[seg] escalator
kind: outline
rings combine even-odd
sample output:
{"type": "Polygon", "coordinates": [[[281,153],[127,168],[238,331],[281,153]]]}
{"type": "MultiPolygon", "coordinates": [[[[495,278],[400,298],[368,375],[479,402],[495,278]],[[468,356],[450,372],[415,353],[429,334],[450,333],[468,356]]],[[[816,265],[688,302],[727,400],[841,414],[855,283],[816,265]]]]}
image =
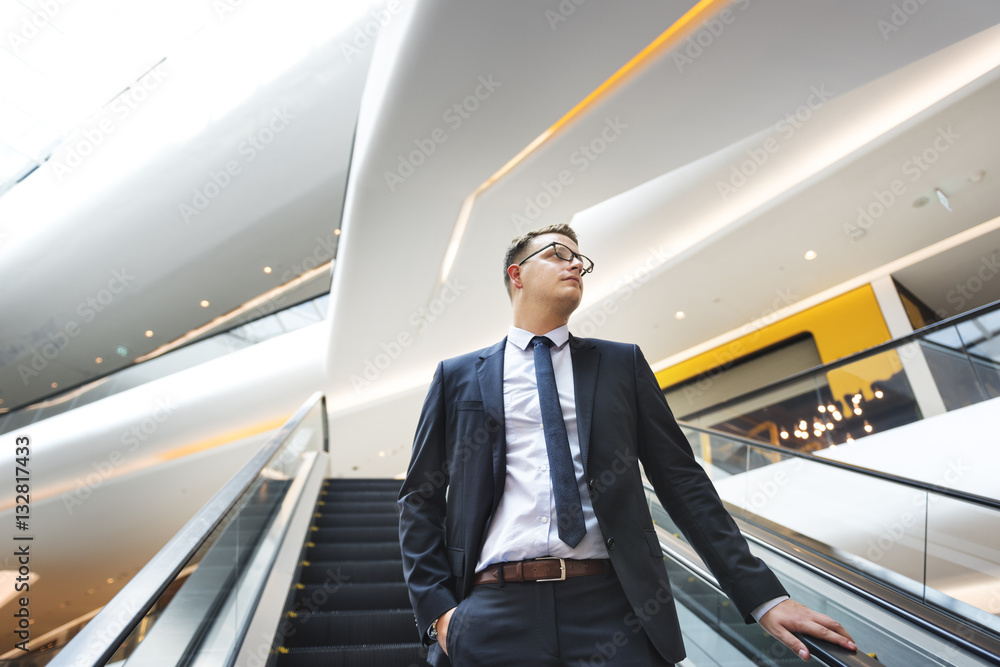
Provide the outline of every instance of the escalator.
{"type": "MultiPolygon", "coordinates": [[[[399,480],[326,480],[330,456],[323,397],[315,395],[265,446],[67,646],[57,648],[49,665],[83,667],[110,663],[147,666],[188,665],[259,667],[338,665],[420,667],[425,664],[402,576],[395,502],[399,480]],[[151,614],[166,591],[178,590],[163,612],[151,614]],[[195,584],[198,573],[209,565],[215,575],[195,584]],[[171,613],[177,599],[198,600],[171,613]],[[268,522],[245,518],[267,516],[268,522]],[[170,650],[151,651],[158,644],[170,650]],[[212,556],[218,546],[224,556],[212,556]]],[[[796,600],[842,621],[863,651],[877,654],[880,664],[863,653],[852,654],[818,641],[807,640],[815,664],[857,667],[864,665],[1000,665],[1000,643],[989,628],[930,606],[933,599],[876,580],[814,544],[737,519],[753,550],[776,571],[796,600]]],[[[798,659],[768,637],[758,625],[746,626],[652,495],[648,499],[679,605],[689,656],[683,667],[799,664],[798,659]]],[[[844,472],[864,476],[849,466],[827,462],[844,472]]]]}
{"type": "Polygon", "coordinates": [[[401,484],[398,480],[358,479],[338,479],[325,482],[315,509],[313,522],[303,550],[300,575],[290,595],[285,614],[290,621],[287,631],[278,637],[274,664],[278,667],[356,667],[382,665],[425,665],[426,649],[417,642],[414,617],[404,581],[398,534],[398,514],[395,501],[401,484]]]}

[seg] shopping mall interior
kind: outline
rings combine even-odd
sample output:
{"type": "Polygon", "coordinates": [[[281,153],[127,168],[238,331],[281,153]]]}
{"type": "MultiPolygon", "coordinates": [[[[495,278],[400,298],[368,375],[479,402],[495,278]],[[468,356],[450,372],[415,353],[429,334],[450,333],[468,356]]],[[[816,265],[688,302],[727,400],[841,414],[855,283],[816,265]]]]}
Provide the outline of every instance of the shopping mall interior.
{"type": "MultiPolygon", "coordinates": [[[[7,456],[0,515],[5,525],[0,660],[4,664],[421,665],[425,656],[400,568],[395,498],[410,459],[418,417],[438,361],[501,342],[512,320],[501,260],[512,238],[547,224],[570,223],[595,267],[568,328],[577,336],[638,344],[693,450],[750,543],[799,599],[843,620],[861,647],[856,655],[810,645],[819,664],[990,665],[1000,658],[1000,450],[991,429],[1000,401],[1000,155],[990,142],[1000,103],[1000,4],[986,0],[710,0],[320,1],[5,0],[0,5],[0,446],[7,456]]],[[[738,616],[650,488],[647,492],[684,629],[688,666],[780,664],[797,659],[738,616]]]]}

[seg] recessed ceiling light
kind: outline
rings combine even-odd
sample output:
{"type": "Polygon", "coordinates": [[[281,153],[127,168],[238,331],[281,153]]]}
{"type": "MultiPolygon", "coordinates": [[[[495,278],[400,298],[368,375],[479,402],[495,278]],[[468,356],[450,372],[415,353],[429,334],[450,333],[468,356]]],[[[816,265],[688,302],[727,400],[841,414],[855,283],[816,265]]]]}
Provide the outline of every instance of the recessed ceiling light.
{"type": "Polygon", "coordinates": [[[938,199],[941,204],[947,211],[951,212],[952,210],[949,199],[939,188],[935,188],[935,193],[938,199]]]}
{"type": "Polygon", "coordinates": [[[687,315],[682,311],[677,311],[675,314],[675,319],[680,320],[684,319],[687,315]]]}
{"type": "Polygon", "coordinates": [[[334,234],[339,236],[341,233],[341,229],[337,228],[339,229],[335,229],[334,234]]]}
{"type": "Polygon", "coordinates": [[[817,253],[814,251],[810,250],[805,253],[804,257],[807,261],[811,261],[817,257],[817,253]]]}
{"type": "Polygon", "coordinates": [[[272,268],[270,266],[266,266],[263,270],[265,274],[269,274],[272,272],[272,268]]]}
{"type": "Polygon", "coordinates": [[[200,303],[201,307],[206,308],[210,305],[210,302],[206,300],[202,300],[200,303]]]}
{"type": "Polygon", "coordinates": [[[983,170],[978,170],[969,175],[969,181],[973,183],[977,183],[981,182],[984,178],[987,173],[983,170]]]}
{"type": "Polygon", "coordinates": [[[153,337],[154,333],[152,330],[146,330],[145,332],[145,336],[149,338],[153,337]]]}
{"type": "Polygon", "coordinates": [[[97,357],[95,360],[96,365],[97,364],[99,364],[103,363],[103,359],[102,357],[97,357]]]}
{"type": "Polygon", "coordinates": [[[58,383],[56,382],[52,382],[50,386],[53,388],[53,389],[58,387],[58,383]]]}

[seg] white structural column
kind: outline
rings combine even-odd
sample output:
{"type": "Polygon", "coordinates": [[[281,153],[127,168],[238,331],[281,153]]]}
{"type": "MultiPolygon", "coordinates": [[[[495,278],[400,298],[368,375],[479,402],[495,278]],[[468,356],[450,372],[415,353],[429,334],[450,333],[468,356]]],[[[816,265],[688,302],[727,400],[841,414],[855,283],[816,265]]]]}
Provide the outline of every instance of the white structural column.
{"type": "MultiPolygon", "coordinates": [[[[923,417],[927,418],[947,412],[944,403],[919,344],[914,342],[899,347],[898,352],[903,368],[923,417]]],[[[892,338],[895,339],[913,332],[913,328],[903,306],[891,276],[886,275],[870,282],[892,338]]]]}

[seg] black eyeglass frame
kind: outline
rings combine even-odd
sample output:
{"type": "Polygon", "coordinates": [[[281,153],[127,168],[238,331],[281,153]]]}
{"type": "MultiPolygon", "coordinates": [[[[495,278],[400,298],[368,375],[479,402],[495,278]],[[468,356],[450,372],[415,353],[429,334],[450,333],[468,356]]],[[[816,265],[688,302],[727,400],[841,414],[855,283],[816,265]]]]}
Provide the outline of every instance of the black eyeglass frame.
{"type": "Polygon", "coordinates": [[[594,262],[588,257],[574,251],[564,244],[557,242],[552,242],[540,248],[526,257],[517,264],[519,267],[529,259],[552,247],[555,251],[555,256],[564,261],[571,262],[578,257],[584,265],[581,271],[581,275],[586,275],[594,270],[594,262]],[[558,249],[556,249],[556,246],[563,248],[570,253],[571,257],[567,259],[559,255],[558,249]],[[589,264],[589,268],[587,268],[586,264],[589,264]]]}

